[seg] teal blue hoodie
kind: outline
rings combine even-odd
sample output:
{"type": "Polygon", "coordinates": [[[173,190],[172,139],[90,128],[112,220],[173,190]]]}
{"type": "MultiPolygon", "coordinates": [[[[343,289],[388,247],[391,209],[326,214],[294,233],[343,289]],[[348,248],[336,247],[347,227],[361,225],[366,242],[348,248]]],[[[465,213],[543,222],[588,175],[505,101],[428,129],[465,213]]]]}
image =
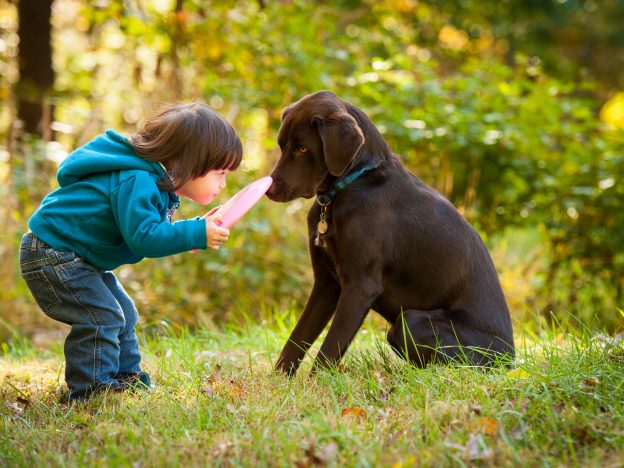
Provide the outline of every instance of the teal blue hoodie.
{"type": "Polygon", "coordinates": [[[57,176],[59,188],[47,195],[29,221],[29,227],[36,236],[57,250],[72,251],[98,268],[109,270],[124,264],[136,263],[145,257],[161,257],[195,249],[205,249],[207,245],[205,219],[199,218],[170,222],[168,215],[180,204],[178,196],[160,189],[156,183],[166,175],[163,167],[158,163],[148,161],[137,155],[125,137],[112,130],[107,131],[73,152],[60,164],[57,176]]]}

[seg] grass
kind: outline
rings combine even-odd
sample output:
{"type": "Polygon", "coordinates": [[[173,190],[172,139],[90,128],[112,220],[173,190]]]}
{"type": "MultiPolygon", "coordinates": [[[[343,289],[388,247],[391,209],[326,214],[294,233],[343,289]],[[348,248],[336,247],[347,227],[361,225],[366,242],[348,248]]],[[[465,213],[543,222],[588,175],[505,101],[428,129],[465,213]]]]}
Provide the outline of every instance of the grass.
{"type": "Polygon", "coordinates": [[[0,360],[0,466],[166,466],[189,465],[284,466],[475,466],[624,466],[624,349],[622,341],[585,330],[542,329],[536,334],[519,331],[517,368],[486,371],[468,367],[431,367],[421,370],[406,365],[393,355],[373,320],[368,320],[341,367],[309,378],[310,357],[293,380],[270,372],[292,323],[280,317],[270,322],[192,333],[165,325],[160,333],[141,336],[144,365],[157,385],[149,393],[102,395],[89,402],[70,406],[58,403],[63,376],[62,344],[58,343],[44,350],[35,349],[26,339],[14,339],[3,347],[4,356],[0,360]]]}

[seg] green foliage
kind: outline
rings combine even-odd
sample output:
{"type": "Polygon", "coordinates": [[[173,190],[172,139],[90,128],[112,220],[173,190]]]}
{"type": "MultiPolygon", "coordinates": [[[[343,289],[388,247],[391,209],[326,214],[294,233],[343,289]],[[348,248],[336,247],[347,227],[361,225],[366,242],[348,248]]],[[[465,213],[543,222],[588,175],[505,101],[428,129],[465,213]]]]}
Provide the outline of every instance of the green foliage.
{"type": "MultiPolygon", "coordinates": [[[[203,99],[234,123],[246,145],[243,168],[229,177],[231,185],[220,201],[253,179],[267,174],[278,155],[275,139],[282,109],[305,94],[324,88],[330,89],[367,112],[408,168],[446,195],[488,240],[503,237],[512,227],[541,233],[534,249],[540,259],[530,278],[520,276],[511,280],[534,285],[523,301],[538,311],[577,309],[601,318],[606,326],[617,328],[622,322],[613,311],[623,303],[623,216],[618,206],[622,196],[622,129],[606,128],[598,117],[603,98],[621,84],[621,43],[617,41],[623,8],[620,0],[607,5],[573,1],[524,2],[509,0],[488,6],[472,1],[415,2],[410,0],[310,2],[212,2],[185,0],[177,11],[165,2],[72,2],[57,0],[54,21],[57,82],[54,91],[56,146],[23,140],[0,165],[11,182],[2,188],[15,202],[11,215],[14,229],[2,238],[6,252],[15,249],[26,220],[45,192],[54,185],[54,171],[45,167],[47,157],[62,148],[68,151],[109,127],[130,131],[138,121],[163,101],[203,99]],[[579,37],[606,53],[579,54],[579,37]]],[[[263,310],[303,305],[311,284],[305,227],[306,201],[283,205],[264,201],[232,230],[231,241],[220,250],[147,261],[118,271],[148,323],[163,316],[186,323],[207,323],[241,309],[253,317],[263,310]]],[[[13,285],[1,294],[21,326],[34,316],[13,261],[13,285]]],[[[15,28],[12,6],[0,6],[7,14],[0,30],[8,45],[15,28]]],[[[13,45],[0,52],[0,65],[8,70],[15,63],[13,45]]],[[[0,135],[5,142],[11,114],[0,112],[0,135]]],[[[178,217],[203,213],[187,203],[178,217]]],[[[2,77],[0,89],[4,96],[12,83],[2,77]]]]}
{"type": "Polygon", "coordinates": [[[499,51],[508,62],[513,61],[515,53],[519,52],[533,57],[536,63],[542,64],[549,73],[571,81],[593,80],[599,83],[600,93],[608,96],[612,90],[624,88],[624,78],[621,72],[624,62],[624,44],[620,26],[624,20],[624,2],[620,0],[606,2],[579,0],[506,0],[486,4],[468,0],[445,0],[437,3],[441,11],[447,14],[452,24],[468,33],[471,38],[482,38],[492,34],[500,43],[499,51]]]}

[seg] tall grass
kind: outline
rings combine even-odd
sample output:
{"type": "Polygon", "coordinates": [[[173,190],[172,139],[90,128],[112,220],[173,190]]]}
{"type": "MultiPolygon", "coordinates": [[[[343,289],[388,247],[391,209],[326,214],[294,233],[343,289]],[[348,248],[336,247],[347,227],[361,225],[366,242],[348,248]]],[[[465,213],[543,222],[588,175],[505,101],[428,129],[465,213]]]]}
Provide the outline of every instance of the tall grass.
{"type": "Polygon", "coordinates": [[[5,346],[0,361],[0,425],[0,464],[8,466],[174,466],[178,465],[309,466],[431,466],[460,465],[621,466],[624,455],[624,349],[622,341],[583,327],[545,326],[518,332],[518,356],[516,368],[487,370],[464,366],[433,366],[421,370],[407,365],[393,354],[375,320],[368,319],[340,368],[309,376],[311,357],[306,358],[296,378],[273,374],[272,366],[292,325],[292,315],[286,313],[258,323],[248,321],[219,330],[191,332],[165,323],[141,336],[144,367],[151,373],[156,386],[149,392],[102,395],[86,403],[69,406],[59,403],[62,369],[61,346],[57,344],[46,350],[36,350],[24,339],[5,346]]]}

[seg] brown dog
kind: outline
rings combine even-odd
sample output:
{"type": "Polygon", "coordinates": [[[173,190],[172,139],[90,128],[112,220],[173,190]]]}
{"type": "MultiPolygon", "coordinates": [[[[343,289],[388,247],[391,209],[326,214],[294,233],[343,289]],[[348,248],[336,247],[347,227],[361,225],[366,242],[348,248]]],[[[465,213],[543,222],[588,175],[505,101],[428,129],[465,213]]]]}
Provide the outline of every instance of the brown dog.
{"type": "Polygon", "coordinates": [[[371,307],[392,325],[386,338],[397,353],[416,365],[460,359],[479,365],[489,365],[496,356],[515,356],[510,315],[494,265],[479,235],[462,217],[449,201],[404,168],[365,113],[327,90],[303,97],[284,111],[277,141],[283,153],[272,173],[274,182],[267,195],[271,200],[285,202],[300,197],[318,199],[308,213],[309,246],[314,274],[314,285],[306,307],[279,358],[275,368],[293,375],[307,351],[333,316],[332,323],[312,369],[339,363],[371,307]]]}

